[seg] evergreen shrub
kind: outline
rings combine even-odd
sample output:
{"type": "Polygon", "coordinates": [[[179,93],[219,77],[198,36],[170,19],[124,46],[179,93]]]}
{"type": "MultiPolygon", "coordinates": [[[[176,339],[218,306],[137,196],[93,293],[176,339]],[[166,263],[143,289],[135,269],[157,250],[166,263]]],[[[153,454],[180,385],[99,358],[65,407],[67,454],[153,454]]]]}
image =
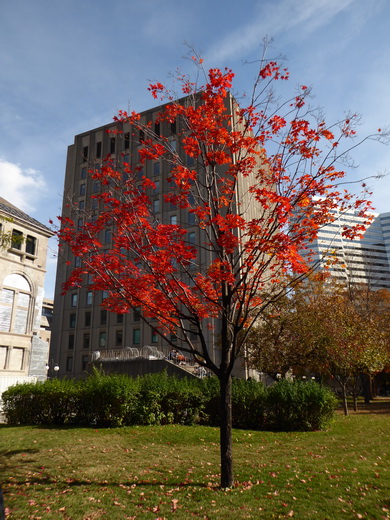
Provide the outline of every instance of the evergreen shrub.
{"type": "MultiPolygon", "coordinates": [[[[220,421],[219,402],[219,382],[216,377],[197,379],[179,379],[163,373],[131,378],[125,375],[106,375],[96,372],[83,381],[52,379],[40,383],[17,384],[3,393],[4,411],[8,424],[53,425],[79,425],[105,427],[116,427],[128,425],[195,424],[218,426],[220,421]]],[[[331,391],[313,381],[304,382],[283,380],[268,388],[255,381],[232,379],[232,394],[233,428],[282,431],[307,431],[322,429],[331,418],[337,405],[337,399],[331,391]]]]}
{"type": "Polygon", "coordinates": [[[265,402],[264,419],[263,429],[275,431],[310,431],[323,429],[332,417],[338,403],[336,396],[328,389],[314,381],[295,381],[281,380],[276,384],[267,389],[265,402]]]}

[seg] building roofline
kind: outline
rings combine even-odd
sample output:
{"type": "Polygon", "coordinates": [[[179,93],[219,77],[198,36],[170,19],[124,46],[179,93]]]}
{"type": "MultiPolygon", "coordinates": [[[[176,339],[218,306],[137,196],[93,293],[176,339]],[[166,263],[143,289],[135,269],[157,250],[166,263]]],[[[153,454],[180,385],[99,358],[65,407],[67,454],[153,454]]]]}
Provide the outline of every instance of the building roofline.
{"type": "Polygon", "coordinates": [[[18,208],[2,197],[0,197],[0,213],[3,213],[24,223],[39,229],[43,233],[50,237],[54,235],[54,232],[48,227],[41,223],[18,208]]]}

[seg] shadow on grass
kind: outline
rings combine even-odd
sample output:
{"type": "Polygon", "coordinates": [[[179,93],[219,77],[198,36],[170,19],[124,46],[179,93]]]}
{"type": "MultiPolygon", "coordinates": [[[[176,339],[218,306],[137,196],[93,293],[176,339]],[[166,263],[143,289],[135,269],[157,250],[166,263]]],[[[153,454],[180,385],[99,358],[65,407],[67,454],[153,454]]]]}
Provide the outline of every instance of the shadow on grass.
{"type": "MultiPolygon", "coordinates": [[[[358,402],[357,411],[354,411],[353,406],[353,402],[349,400],[348,403],[348,410],[351,415],[360,415],[358,414],[366,415],[375,414],[373,415],[381,414],[390,414],[390,398],[386,397],[387,398],[376,397],[368,403],[360,400],[358,402]]],[[[342,413],[342,409],[341,404],[336,413],[342,413]]]]}
{"type": "Polygon", "coordinates": [[[6,458],[17,455],[24,454],[34,454],[39,452],[41,450],[37,449],[22,449],[18,450],[6,450],[0,451],[0,460],[4,458],[6,458]]]}
{"type": "MultiPolygon", "coordinates": [[[[161,486],[166,487],[189,488],[206,488],[210,485],[200,482],[180,482],[180,483],[155,480],[151,481],[140,479],[136,479],[127,481],[109,482],[106,480],[98,481],[79,479],[66,479],[64,480],[52,479],[48,476],[31,475],[28,479],[29,485],[43,485],[45,486],[52,485],[58,488],[89,487],[96,487],[117,488],[119,485],[127,487],[135,487],[139,486],[146,487],[156,487],[161,488],[161,486]]],[[[24,476],[18,475],[2,479],[3,488],[8,484],[22,486],[26,485],[26,477],[24,476]]]]}

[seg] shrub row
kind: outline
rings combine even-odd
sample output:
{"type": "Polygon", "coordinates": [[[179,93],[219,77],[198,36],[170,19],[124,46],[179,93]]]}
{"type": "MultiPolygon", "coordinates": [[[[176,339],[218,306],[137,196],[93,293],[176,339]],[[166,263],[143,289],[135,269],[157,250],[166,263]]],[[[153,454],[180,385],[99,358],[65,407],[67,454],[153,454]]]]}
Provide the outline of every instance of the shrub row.
{"type": "MultiPolygon", "coordinates": [[[[4,413],[9,425],[92,425],[98,427],[115,427],[127,425],[179,424],[186,425],[198,424],[219,426],[219,382],[217,378],[198,379],[178,379],[162,373],[144,376],[135,379],[124,375],[104,375],[97,373],[82,381],[52,379],[41,383],[15,385],[3,393],[4,413]]],[[[290,382],[283,380],[268,388],[255,381],[233,380],[232,392],[233,428],[296,431],[309,431],[323,428],[331,418],[337,404],[334,394],[315,382],[290,382]]]]}

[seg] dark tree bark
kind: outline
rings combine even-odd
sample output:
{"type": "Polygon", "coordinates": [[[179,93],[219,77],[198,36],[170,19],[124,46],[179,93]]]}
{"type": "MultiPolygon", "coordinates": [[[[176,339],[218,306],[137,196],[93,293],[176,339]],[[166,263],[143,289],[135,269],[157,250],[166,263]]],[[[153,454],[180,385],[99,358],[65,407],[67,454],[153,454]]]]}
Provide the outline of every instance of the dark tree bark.
{"type": "Polygon", "coordinates": [[[221,414],[220,435],[221,476],[221,488],[231,488],[234,483],[232,444],[232,380],[231,375],[225,376],[224,374],[220,379],[220,410],[221,414]]]}

